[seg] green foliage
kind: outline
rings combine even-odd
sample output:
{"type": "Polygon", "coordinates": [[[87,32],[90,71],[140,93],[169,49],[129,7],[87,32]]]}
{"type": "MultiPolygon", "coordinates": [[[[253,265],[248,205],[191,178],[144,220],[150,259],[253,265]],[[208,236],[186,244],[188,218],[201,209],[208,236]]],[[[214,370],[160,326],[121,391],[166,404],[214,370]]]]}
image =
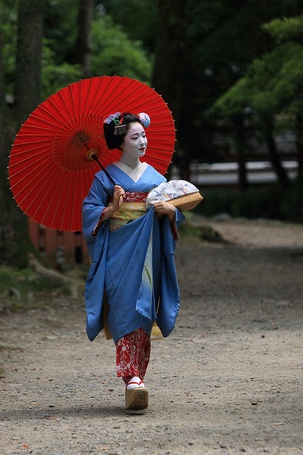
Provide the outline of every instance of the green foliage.
{"type": "Polygon", "coordinates": [[[264,25],[263,28],[269,31],[278,41],[277,45],[269,52],[262,55],[262,57],[254,59],[248,68],[245,75],[240,79],[225,93],[214,103],[211,112],[218,112],[222,115],[227,117],[238,113],[242,113],[245,107],[250,106],[262,115],[272,117],[279,113],[290,113],[295,114],[303,111],[303,46],[298,37],[298,33],[303,35],[303,23],[302,18],[291,18],[287,20],[276,20],[264,25]],[[294,24],[298,25],[295,29],[291,29],[294,24]],[[287,40],[290,36],[291,40],[287,40]]]}
{"type": "Polygon", "coordinates": [[[208,111],[211,114],[216,114],[224,117],[228,117],[239,114],[242,114],[245,108],[249,106],[252,95],[252,91],[253,85],[249,84],[248,79],[243,77],[236,82],[231,88],[220,97],[216,101],[213,105],[208,111]]]}
{"type": "Polygon", "coordinates": [[[79,65],[73,64],[66,62],[61,63],[60,65],[56,64],[56,57],[55,52],[51,49],[50,44],[48,40],[44,40],[42,60],[43,60],[42,69],[42,80],[41,99],[43,100],[52,94],[71,83],[76,81],[81,78],[81,69],[79,65]]]}
{"type": "Polygon", "coordinates": [[[93,23],[93,52],[91,64],[91,68],[93,75],[114,75],[127,76],[138,79],[144,82],[150,82],[152,67],[152,62],[147,56],[143,49],[140,41],[133,42],[128,39],[126,35],[119,26],[113,26],[109,17],[101,17],[93,23]]]}
{"type": "Polygon", "coordinates": [[[274,39],[276,43],[284,42],[288,40],[296,40],[300,39],[302,42],[303,36],[303,16],[297,16],[299,17],[277,18],[263,25],[262,29],[269,33],[274,39]]]}
{"type": "MultiPolygon", "coordinates": [[[[177,121],[178,142],[175,162],[182,156],[183,163],[196,159],[202,161],[216,159],[213,142],[217,131],[216,117],[209,115],[210,106],[242,76],[246,74],[247,67],[253,60],[270,51],[273,45],[266,32],[261,28],[262,24],[275,18],[301,13],[301,3],[297,0],[279,0],[275,2],[260,0],[257,5],[250,0],[230,2],[206,0],[202,2],[191,0],[187,2],[169,0],[158,2],[160,14],[163,14],[162,27],[158,36],[159,45],[155,62],[162,51],[160,68],[154,78],[154,87],[160,87],[160,92],[169,104],[177,121]],[[172,19],[178,26],[170,27],[172,19]]],[[[238,105],[231,107],[238,112],[238,105]]],[[[248,107],[245,99],[242,105],[248,107]]],[[[180,159],[178,164],[184,166],[180,159]]]]}
{"type": "MultiPolygon", "coordinates": [[[[74,0],[47,0],[46,5],[46,12],[42,61],[42,78],[41,101],[67,85],[80,79],[82,75],[80,66],[73,63],[71,57],[76,41],[78,5],[74,0]]],[[[133,77],[150,84],[152,68],[152,58],[147,56],[146,52],[143,48],[142,40],[138,39],[139,31],[130,35],[137,38],[133,42],[123,30],[121,26],[113,24],[110,17],[102,14],[96,14],[93,24],[92,32],[93,36],[92,62],[91,69],[93,75],[113,74],[126,75],[133,77]]],[[[4,6],[0,1],[1,22],[3,38],[3,57],[5,64],[6,93],[14,94],[14,80],[16,44],[17,0],[11,0],[4,6]]]]}

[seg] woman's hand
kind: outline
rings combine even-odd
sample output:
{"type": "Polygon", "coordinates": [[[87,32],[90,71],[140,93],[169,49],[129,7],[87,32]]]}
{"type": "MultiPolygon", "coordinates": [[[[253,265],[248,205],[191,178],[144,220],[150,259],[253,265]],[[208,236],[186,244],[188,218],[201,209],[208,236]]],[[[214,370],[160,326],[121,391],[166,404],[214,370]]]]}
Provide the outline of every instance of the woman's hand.
{"type": "Polygon", "coordinates": [[[124,189],[121,187],[115,184],[113,196],[113,201],[109,206],[105,208],[102,214],[102,222],[113,216],[113,215],[116,211],[120,209],[123,203],[123,197],[125,193],[124,189]]]}
{"type": "Polygon", "coordinates": [[[123,197],[125,194],[125,192],[123,188],[118,185],[115,185],[114,187],[113,202],[112,206],[114,210],[114,212],[120,209],[123,203],[123,197]]]}
{"type": "Polygon", "coordinates": [[[158,201],[153,204],[155,210],[159,218],[161,218],[165,215],[168,215],[170,222],[174,221],[176,209],[173,205],[168,203],[169,202],[162,201],[158,201]]]}

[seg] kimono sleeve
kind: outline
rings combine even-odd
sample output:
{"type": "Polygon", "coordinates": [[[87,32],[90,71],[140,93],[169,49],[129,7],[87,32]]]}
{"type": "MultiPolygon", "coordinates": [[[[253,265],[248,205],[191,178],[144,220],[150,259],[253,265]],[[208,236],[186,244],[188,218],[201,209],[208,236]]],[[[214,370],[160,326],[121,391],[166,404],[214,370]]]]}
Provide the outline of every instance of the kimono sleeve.
{"type": "Polygon", "coordinates": [[[87,197],[83,200],[82,215],[82,220],[83,234],[87,244],[89,250],[90,256],[95,242],[95,238],[92,234],[93,230],[101,216],[103,211],[106,207],[109,196],[113,190],[106,182],[103,178],[96,174],[87,197]]]}

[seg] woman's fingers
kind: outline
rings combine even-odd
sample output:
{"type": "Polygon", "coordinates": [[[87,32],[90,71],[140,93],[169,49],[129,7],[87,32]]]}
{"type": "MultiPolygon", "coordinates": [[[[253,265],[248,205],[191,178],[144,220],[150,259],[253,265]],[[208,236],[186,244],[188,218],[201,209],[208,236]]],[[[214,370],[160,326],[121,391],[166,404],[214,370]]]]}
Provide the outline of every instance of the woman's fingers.
{"type": "Polygon", "coordinates": [[[154,208],[157,213],[169,214],[170,213],[175,212],[175,207],[168,203],[163,201],[159,201],[153,204],[154,208]]]}
{"type": "Polygon", "coordinates": [[[124,189],[121,187],[117,185],[115,185],[114,192],[115,195],[118,196],[123,196],[125,193],[124,189]]]}

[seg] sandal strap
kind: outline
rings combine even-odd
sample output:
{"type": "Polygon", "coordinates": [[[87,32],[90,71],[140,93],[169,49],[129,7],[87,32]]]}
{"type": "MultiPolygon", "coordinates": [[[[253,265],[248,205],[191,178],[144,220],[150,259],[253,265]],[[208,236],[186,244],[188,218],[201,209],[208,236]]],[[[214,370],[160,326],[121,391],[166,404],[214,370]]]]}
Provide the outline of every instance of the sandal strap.
{"type": "Polygon", "coordinates": [[[130,385],[135,384],[139,386],[139,385],[144,384],[142,380],[138,381],[140,382],[136,381],[131,381],[126,385],[130,385]]]}
{"type": "Polygon", "coordinates": [[[144,382],[138,377],[134,377],[127,383],[126,390],[129,390],[135,388],[144,388],[144,382]],[[130,388],[128,387],[131,386],[130,388]],[[136,387],[131,387],[134,386],[136,387]]]}

